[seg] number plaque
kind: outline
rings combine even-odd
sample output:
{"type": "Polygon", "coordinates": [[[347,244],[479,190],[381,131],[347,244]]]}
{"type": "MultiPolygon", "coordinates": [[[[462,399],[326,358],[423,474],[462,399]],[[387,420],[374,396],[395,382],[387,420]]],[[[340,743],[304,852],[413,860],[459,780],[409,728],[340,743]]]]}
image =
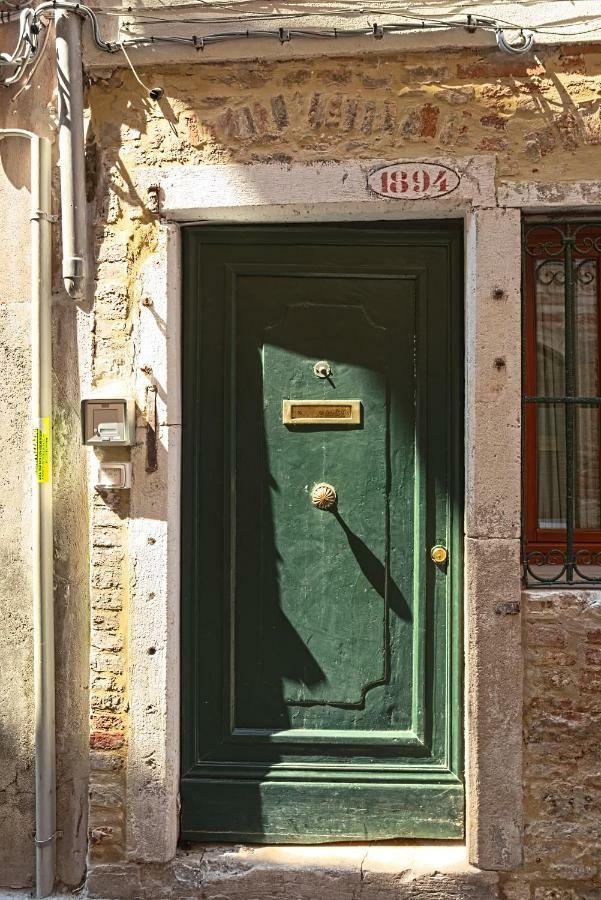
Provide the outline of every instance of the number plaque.
{"type": "Polygon", "coordinates": [[[435,199],[449,194],[459,186],[461,180],[458,173],[446,166],[435,163],[416,161],[390,165],[373,171],[368,178],[368,186],[374,193],[386,198],[410,200],[425,199],[435,199]]]}

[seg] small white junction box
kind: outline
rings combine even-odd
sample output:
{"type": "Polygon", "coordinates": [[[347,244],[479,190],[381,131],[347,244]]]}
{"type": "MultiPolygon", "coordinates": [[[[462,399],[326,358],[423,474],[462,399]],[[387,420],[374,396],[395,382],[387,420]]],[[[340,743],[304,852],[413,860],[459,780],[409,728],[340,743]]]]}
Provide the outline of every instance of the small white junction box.
{"type": "Polygon", "coordinates": [[[131,462],[99,462],[98,466],[96,482],[96,489],[103,490],[126,489],[131,488],[131,462]]]}

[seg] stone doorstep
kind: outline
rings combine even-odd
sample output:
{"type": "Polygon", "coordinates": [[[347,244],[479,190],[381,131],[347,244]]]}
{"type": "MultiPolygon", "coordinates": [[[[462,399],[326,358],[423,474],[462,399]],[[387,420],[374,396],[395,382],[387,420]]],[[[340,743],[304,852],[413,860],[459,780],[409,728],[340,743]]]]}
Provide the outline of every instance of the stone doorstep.
{"type": "Polygon", "coordinates": [[[165,866],[137,864],[94,864],[88,875],[88,897],[122,900],[149,898],[153,900],[190,900],[201,896],[208,900],[347,900],[360,896],[363,900],[415,900],[421,896],[430,900],[499,900],[498,873],[476,869],[468,863],[465,845],[449,842],[434,844],[397,844],[389,843],[299,846],[195,845],[188,851],[180,850],[174,860],[165,866]]]}
{"type": "Polygon", "coordinates": [[[393,842],[379,842],[343,844],[299,845],[231,845],[220,844],[194,845],[190,851],[180,850],[173,864],[175,870],[180,867],[201,867],[211,869],[218,866],[230,872],[255,868],[317,871],[326,870],[377,872],[397,875],[402,872],[409,872],[415,876],[430,874],[479,874],[480,870],[468,864],[466,845],[456,842],[427,843],[401,844],[393,842]]]}

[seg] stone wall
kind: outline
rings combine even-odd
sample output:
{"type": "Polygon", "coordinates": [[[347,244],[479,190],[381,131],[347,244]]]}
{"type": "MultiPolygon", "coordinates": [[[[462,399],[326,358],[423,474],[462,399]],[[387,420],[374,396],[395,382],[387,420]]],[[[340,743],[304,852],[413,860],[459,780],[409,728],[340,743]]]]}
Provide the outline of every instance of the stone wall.
{"type": "Polygon", "coordinates": [[[129,194],[127,171],[136,166],[276,160],[287,161],[434,155],[492,153],[498,157],[500,177],[531,178],[541,181],[586,179],[595,169],[601,137],[601,48],[593,46],[540,51],[536,56],[510,58],[496,50],[478,54],[461,51],[446,52],[442,60],[430,53],[372,55],[349,59],[318,59],[305,62],[230,62],[142,71],[145,81],[162,87],[166,93],[157,105],[147,100],[129,70],[93,74],[89,94],[95,136],[102,153],[104,167],[112,165],[118,152],[122,182],[114,171],[115,193],[133,206],[137,199],[129,194]]]}
{"type": "Polygon", "coordinates": [[[520,874],[532,888],[534,894],[524,892],[523,896],[537,900],[593,900],[601,895],[601,742],[599,738],[601,723],[601,593],[597,591],[555,591],[537,590],[524,594],[526,645],[524,731],[524,867],[520,874]]]}
{"type": "MultiPolygon", "coordinates": [[[[415,157],[490,154],[496,159],[498,179],[536,180],[549,185],[591,177],[598,167],[601,138],[601,49],[580,46],[513,60],[497,52],[450,52],[441,60],[431,54],[374,54],[360,58],[285,62],[211,63],[141,72],[144,79],[165,89],[159,104],[148,101],[128,70],[93,71],[88,94],[90,121],[87,152],[89,198],[96,210],[97,290],[90,328],[93,388],[102,388],[117,380],[137,392],[139,436],[146,434],[147,389],[157,388],[154,373],[145,364],[140,338],[140,312],[149,301],[144,278],[157,247],[157,208],[136,188],[139,168],[163,170],[183,164],[415,157]]],[[[598,741],[593,736],[599,725],[599,609],[595,594],[530,592],[526,597],[527,653],[525,744],[526,781],[525,788],[526,832],[524,868],[507,876],[482,876],[480,895],[476,872],[469,872],[469,892],[458,879],[445,896],[501,896],[509,900],[590,900],[601,895],[601,877],[596,850],[601,839],[598,741]]],[[[128,552],[130,510],[126,500],[100,494],[92,502],[92,638],[90,884],[100,897],[131,879],[147,896],[178,895],[176,885],[184,876],[151,869],[141,876],[136,841],[125,829],[123,813],[132,787],[125,776],[129,722],[127,642],[128,587],[133,577],[128,552]]],[[[146,473],[144,490],[151,496],[166,475],[160,470],[146,473]]],[[[157,399],[159,427],[167,424],[159,386],[157,399]]],[[[153,766],[152,755],[140,765],[153,766]]]]}

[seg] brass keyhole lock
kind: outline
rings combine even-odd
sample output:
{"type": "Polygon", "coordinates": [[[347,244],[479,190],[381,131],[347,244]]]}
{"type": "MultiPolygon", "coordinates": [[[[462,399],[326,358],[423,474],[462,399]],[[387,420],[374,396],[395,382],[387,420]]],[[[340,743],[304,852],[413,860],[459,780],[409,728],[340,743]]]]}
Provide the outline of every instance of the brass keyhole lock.
{"type": "Polygon", "coordinates": [[[314,506],[325,511],[333,508],[337,501],[337,493],[334,487],[327,483],[317,483],[311,491],[311,501],[314,506]]]}
{"type": "Polygon", "coordinates": [[[439,566],[443,566],[447,563],[448,557],[448,552],[447,548],[442,545],[438,544],[432,547],[430,553],[431,558],[434,563],[439,566]]]}
{"type": "Polygon", "coordinates": [[[331,367],[328,361],[324,360],[316,362],[313,368],[314,373],[318,378],[322,379],[326,379],[331,375],[332,371],[331,367]]]}

